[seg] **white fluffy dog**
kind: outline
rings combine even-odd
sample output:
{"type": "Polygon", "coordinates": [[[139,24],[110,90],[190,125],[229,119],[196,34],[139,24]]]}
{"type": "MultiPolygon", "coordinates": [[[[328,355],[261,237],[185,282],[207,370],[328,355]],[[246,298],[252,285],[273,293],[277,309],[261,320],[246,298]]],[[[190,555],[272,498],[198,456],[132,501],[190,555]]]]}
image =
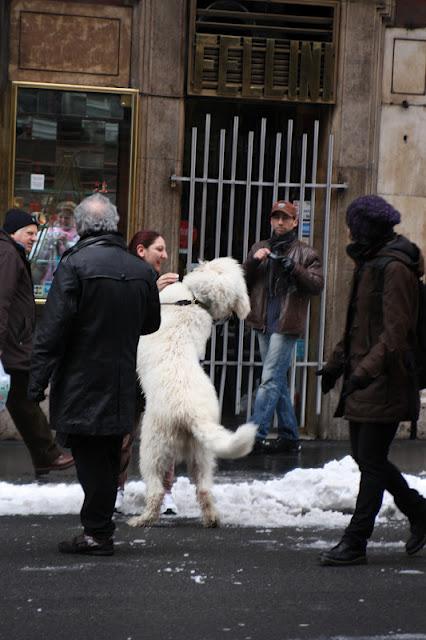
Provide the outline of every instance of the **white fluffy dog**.
{"type": "Polygon", "coordinates": [[[215,458],[237,458],[248,454],[253,446],[256,430],[255,424],[241,425],[234,434],[219,424],[219,404],[214,386],[200,365],[200,360],[204,358],[206,343],[210,336],[213,320],[224,320],[234,311],[241,320],[246,317],[250,309],[249,300],[241,266],[233,258],[219,258],[202,263],[180,282],[167,286],[160,295],[162,317],[160,329],[156,333],[140,338],[137,368],[146,399],[146,408],[142,423],[140,450],[140,469],[146,484],[146,505],[144,513],[129,520],[130,526],[149,526],[158,519],[164,494],[163,481],[171,466],[176,462],[184,461],[195,484],[204,525],[208,527],[218,526],[219,520],[211,495],[215,458]]]}

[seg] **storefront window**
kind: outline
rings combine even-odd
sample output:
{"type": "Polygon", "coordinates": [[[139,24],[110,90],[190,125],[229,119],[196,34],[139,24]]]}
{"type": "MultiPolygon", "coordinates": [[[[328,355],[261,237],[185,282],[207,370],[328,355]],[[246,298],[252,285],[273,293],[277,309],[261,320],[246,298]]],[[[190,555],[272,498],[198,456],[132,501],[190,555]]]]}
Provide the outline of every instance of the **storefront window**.
{"type": "Polygon", "coordinates": [[[137,92],[129,90],[125,93],[96,89],[84,90],[80,87],[63,89],[53,85],[43,87],[17,83],[14,88],[16,123],[13,168],[12,204],[37,215],[41,224],[37,242],[30,257],[33,276],[35,297],[42,300],[46,297],[51,284],[54,271],[64,251],[78,241],[73,212],[76,206],[83,198],[95,192],[101,192],[117,206],[120,216],[120,231],[127,237],[132,210],[132,185],[134,181],[134,147],[137,92]]]}

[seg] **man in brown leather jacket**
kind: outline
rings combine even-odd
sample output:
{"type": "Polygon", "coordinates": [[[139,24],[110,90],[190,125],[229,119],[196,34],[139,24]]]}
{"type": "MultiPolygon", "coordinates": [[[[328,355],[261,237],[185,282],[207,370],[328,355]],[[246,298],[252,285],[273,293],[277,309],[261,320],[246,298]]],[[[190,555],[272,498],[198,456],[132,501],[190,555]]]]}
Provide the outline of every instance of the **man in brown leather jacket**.
{"type": "Polygon", "coordinates": [[[321,264],[317,253],[306,244],[298,240],[297,231],[298,219],[296,207],[288,201],[278,201],[273,204],[270,219],[273,235],[268,239],[253,244],[244,265],[252,310],[247,319],[247,324],[256,330],[263,366],[260,386],[257,393],[251,421],[259,426],[253,452],[278,452],[283,451],[296,452],[300,450],[297,421],[288,388],[287,375],[297,338],[304,336],[310,296],[319,294],[324,286],[321,264]],[[275,411],[278,419],[278,438],[274,440],[266,439],[275,411]]]}
{"type": "Polygon", "coordinates": [[[55,470],[65,470],[74,464],[72,456],[61,452],[55,442],[48,422],[38,403],[27,399],[27,392],[33,334],[35,326],[35,307],[30,266],[27,257],[36,239],[38,223],[36,219],[24,210],[12,209],[6,213],[4,227],[0,231],[0,340],[0,357],[4,367],[11,377],[11,386],[7,402],[7,408],[31,455],[36,475],[43,475],[55,470]]]}

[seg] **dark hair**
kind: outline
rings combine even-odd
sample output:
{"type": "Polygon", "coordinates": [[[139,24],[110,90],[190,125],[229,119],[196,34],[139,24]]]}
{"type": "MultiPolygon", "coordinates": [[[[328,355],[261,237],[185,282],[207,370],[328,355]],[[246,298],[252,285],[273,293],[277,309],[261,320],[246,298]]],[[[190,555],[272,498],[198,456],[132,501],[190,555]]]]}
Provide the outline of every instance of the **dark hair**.
{"type": "Polygon", "coordinates": [[[147,249],[157,238],[161,236],[159,232],[152,230],[140,230],[136,232],[129,244],[129,252],[137,256],[137,246],[142,245],[147,249]]]}

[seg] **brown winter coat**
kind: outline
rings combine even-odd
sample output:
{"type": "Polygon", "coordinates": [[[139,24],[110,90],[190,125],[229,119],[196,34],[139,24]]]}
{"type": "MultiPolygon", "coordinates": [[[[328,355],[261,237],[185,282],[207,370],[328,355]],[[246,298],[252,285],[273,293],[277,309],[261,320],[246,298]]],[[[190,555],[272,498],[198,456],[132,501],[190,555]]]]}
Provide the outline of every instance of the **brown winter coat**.
{"type": "Polygon", "coordinates": [[[2,362],[6,370],[28,370],[30,365],[30,359],[32,347],[32,339],[35,326],[35,306],[30,267],[23,248],[14,242],[12,238],[4,231],[0,229],[0,349],[2,362]]]}
{"type": "MultiPolygon", "coordinates": [[[[282,298],[278,328],[279,333],[301,337],[305,334],[307,312],[310,296],[318,294],[323,290],[323,277],[320,259],[315,251],[306,244],[296,239],[283,255],[290,257],[294,260],[295,266],[290,276],[291,282],[289,289],[282,298]]],[[[264,331],[266,326],[268,278],[266,261],[259,261],[253,257],[257,250],[264,247],[270,248],[270,240],[263,240],[253,245],[243,266],[245,270],[250,299],[251,311],[246,321],[249,326],[257,330],[264,331]]]]}
{"type": "Polygon", "coordinates": [[[414,378],[414,363],[416,324],[418,309],[418,277],[423,274],[423,258],[418,248],[402,236],[397,236],[378,252],[375,256],[393,256],[397,258],[386,265],[382,274],[382,290],[378,289],[377,269],[372,269],[367,260],[360,271],[358,287],[354,296],[354,279],[351,296],[352,304],[349,308],[347,324],[343,338],[336,347],[325,368],[337,379],[342,373],[344,377],[343,391],[349,376],[354,375],[364,384],[367,388],[354,390],[346,399],[341,397],[335,416],[344,415],[348,420],[358,422],[380,422],[384,423],[417,419],[419,397],[414,378]]]}

